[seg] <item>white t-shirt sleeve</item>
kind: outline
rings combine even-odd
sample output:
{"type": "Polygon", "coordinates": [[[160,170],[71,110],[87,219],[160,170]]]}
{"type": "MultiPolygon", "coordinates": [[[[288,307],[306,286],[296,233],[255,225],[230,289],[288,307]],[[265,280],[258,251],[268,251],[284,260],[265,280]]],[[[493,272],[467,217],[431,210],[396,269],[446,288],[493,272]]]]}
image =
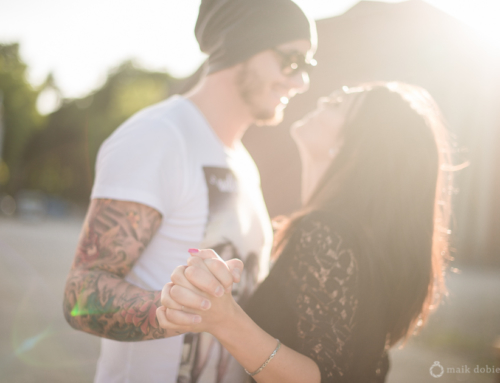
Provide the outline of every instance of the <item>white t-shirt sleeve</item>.
{"type": "Polygon", "coordinates": [[[182,167],[186,165],[183,156],[185,148],[181,137],[175,128],[163,122],[152,120],[137,119],[128,121],[103,143],[98,154],[96,164],[96,175],[91,198],[106,198],[140,203],[152,207],[161,213],[163,218],[167,217],[182,195],[184,186],[182,175],[186,173],[182,167]]]}

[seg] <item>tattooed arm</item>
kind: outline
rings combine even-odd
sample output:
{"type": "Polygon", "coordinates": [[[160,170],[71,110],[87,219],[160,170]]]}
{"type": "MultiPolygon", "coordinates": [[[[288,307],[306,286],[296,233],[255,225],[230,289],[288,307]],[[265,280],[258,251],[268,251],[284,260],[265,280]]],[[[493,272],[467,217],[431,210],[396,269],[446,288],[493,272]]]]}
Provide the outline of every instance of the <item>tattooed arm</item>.
{"type": "Polygon", "coordinates": [[[124,278],[138,259],[158,229],[162,218],[160,213],[152,208],[138,203],[113,200],[96,199],[91,202],[83,227],[74,261],[67,280],[64,297],[64,314],[69,324],[76,329],[107,338],[123,341],[135,341],[162,338],[174,335],[159,327],[156,317],[156,308],[161,305],[160,300],[161,291],[147,291],[127,282],[124,278]]]}

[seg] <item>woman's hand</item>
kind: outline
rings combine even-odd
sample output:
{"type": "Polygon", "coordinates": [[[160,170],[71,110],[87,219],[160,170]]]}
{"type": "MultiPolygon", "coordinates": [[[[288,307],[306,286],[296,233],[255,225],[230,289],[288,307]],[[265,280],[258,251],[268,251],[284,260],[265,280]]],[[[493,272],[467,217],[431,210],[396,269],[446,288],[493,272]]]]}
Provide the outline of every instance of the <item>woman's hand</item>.
{"type": "MultiPolygon", "coordinates": [[[[188,260],[188,265],[178,267],[172,275],[172,282],[164,286],[161,298],[162,306],[157,309],[157,316],[161,327],[179,334],[186,332],[208,332],[215,336],[226,350],[248,371],[256,371],[276,348],[276,339],[258,326],[240,307],[234,300],[231,293],[231,286],[234,280],[238,280],[244,265],[240,260],[222,261],[213,250],[203,250],[188,260]],[[234,269],[238,269],[235,273],[230,272],[234,269]]],[[[280,350],[265,369],[255,376],[255,380],[262,383],[273,382],[321,382],[319,367],[313,360],[283,345],[280,350]]]]}
{"type": "Polygon", "coordinates": [[[188,260],[188,266],[179,266],[172,274],[171,278],[172,282],[166,284],[163,289],[161,298],[162,306],[157,309],[157,316],[161,327],[174,331],[179,334],[186,332],[198,332],[203,331],[213,333],[224,327],[224,323],[231,319],[237,306],[231,294],[232,284],[239,281],[244,264],[236,258],[225,263],[213,250],[200,250],[188,260]]]}

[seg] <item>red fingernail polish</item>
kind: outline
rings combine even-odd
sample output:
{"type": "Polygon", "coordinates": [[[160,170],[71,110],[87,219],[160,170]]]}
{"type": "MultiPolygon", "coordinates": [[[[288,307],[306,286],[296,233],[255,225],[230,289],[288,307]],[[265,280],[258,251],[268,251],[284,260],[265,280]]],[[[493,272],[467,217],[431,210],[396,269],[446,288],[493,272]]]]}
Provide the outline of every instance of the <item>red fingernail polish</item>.
{"type": "Polygon", "coordinates": [[[192,248],[187,250],[189,251],[187,252],[192,253],[199,253],[199,249],[196,249],[192,248]]]}

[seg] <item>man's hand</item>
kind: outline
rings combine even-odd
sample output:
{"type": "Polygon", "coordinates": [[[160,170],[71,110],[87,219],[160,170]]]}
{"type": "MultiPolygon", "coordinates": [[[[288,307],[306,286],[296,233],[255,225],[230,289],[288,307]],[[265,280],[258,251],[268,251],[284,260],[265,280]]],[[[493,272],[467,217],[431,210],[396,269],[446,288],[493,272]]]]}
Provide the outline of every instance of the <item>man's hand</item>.
{"type": "MultiPolygon", "coordinates": [[[[223,285],[225,292],[231,292],[233,283],[238,283],[241,278],[241,274],[245,264],[239,259],[232,259],[225,262],[213,249],[188,249],[189,253],[193,256],[187,262],[188,266],[197,266],[205,270],[211,274],[208,278],[207,282],[214,282],[213,277],[214,277],[223,285]],[[199,262],[200,259],[204,260],[204,263],[199,262]],[[226,272],[228,271],[231,273],[232,277],[226,272]]],[[[204,291],[205,288],[209,289],[211,286],[200,284],[199,288],[203,291],[210,293],[209,291],[204,291]]]]}
{"type": "Polygon", "coordinates": [[[74,328],[103,337],[125,341],[133,341],[166,337],[171,335],[159,327],[156,318],[156,309],[160,304],[160,291],[150,291],[144,290],[127,282],[123,279],[137,261],[159,227],[161,222],[161,214],[152,208],[138,203],[112,200],[96,199],[91,202],[83,227],[74,261],[67,280],[64,297],[64,313],[67,321],[74,328]]]}
{"type": "Polygon", "coordinates": [[[188,260],[188,266],[181,266],[176,269],[171,277],[172,282],[166,284],[163,289],[161,302],[163,306],[158,308],[157,315],[161,327],[178,333],[206,331],[212,333],[223,326],[224,320],[230,320],[236,305],[231,293],[233,282],[239,282],[243,266],[242,260],[234,259],[226,263],[212,250],[201,250],[188,260]]]}

